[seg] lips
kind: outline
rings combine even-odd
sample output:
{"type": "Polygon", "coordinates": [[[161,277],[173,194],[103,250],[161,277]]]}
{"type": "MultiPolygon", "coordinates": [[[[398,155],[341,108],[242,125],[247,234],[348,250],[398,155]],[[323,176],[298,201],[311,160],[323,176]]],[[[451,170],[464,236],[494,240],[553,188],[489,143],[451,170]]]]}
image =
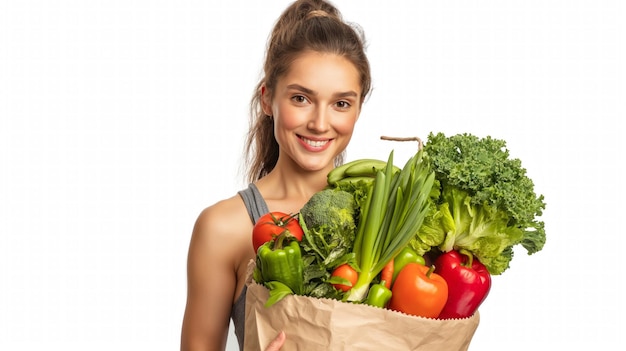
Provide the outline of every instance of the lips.
{"type": "Polygon", "coordinates": [[[299,136],[299,138],[303,143],[304,144],[310,148],[319,149],[323,148],[333,139],[323,139],[315,140],[303,137],[304,136],[299,136]]]}

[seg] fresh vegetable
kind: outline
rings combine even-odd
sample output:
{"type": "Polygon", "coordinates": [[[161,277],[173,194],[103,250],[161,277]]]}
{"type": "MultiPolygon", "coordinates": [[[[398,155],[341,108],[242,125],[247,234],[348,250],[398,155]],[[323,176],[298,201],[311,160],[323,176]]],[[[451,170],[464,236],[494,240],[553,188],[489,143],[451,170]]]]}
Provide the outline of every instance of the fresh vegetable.
{"type": "Polygon", "coordinates": [[[392,295],[392,291],[388,288],[386,280],[381,280],[381,282],[376,284],[371,285],[367,295],[366,304],[373,306],[384,308],[386,307],[392,295]]]}
{"type": "Polygon", "coordinates": [[[465,250],[458,251],[453,250],[439,256],[435,262],[435,272],[444,278],[448,286],[448,298],[446,303],[438,318],[440,319],[463,318],[472,316],[487,296],[490,290],[491,284],[491,277],[486,267],[465,250]]]}
{"type": "Polygon", "coordinates": [[[401,270],[406,264],[411,263],[418,263],[424,265],[426,260],[421,256],[416,253],[410,246],[405,246],[400,252],[393,260],[393,270],[392,281],[394,281],[401,270]]]}
{"type": "Polygon", "coordinates": [[[482,139],[470,134],[459,134],[447,138],[443,133],[430,134],[423,148],[429,163],[436,174],[438,191],[433,191],[431,210],[411,244],[413,248],[432,245],[437,239],[424,245],[423,238],[444,239],[435,247],[442,252],[463,249],[470,251],[484,265],[492,275],[499,275],[509,268],[513,253],[513,247],[519,244],[530,254],[536,253],[542,249],[546,240],[543,222],[537,219],[545,208],[543,195],[538,196],[534,190],[534,183],[527,175],[519,159],[511,158],[504,141],[488,137],[482,139]]]}
{"type": "Polygon", "coordinates": [[[414,156],[409,159],[400,171],[396,172],[393,163],[393,150],[389,156],[386,167],[382,170],[372,168],[376,174],[376,178],[371,187],[364,203],[360,208],[360,220],[357,227],[357,232],[352,252],[355,254],[355,259],[360,270],[359,279],[349,293],[347,301],[361,302],[365,300],[370,285],[386,264],[399,253],[401,249],[405,247],[420,227],[428,209],[428,199],[434,179],[434,173],[430,171],[428,164],[423,159],[423,153],[420,149],[414,156]]]}
{"type": "MultiPolygon", "coordinates": [[[[327,183],[332,187],[338,186],[342,183],[364,180],[364,181],[368,182],[375,178],[378,171],[384,171],[388,163],[382,160],[365,158],[351,161],[335,168],[327,175],[327,183]]],[[[393,166],[393,172],[395,173],[400,171],[399,167],[393,166]]]]}
{"type": "Polygon", "coordinates": [[[342,264],[334,269],[333,273],[331,274],[331,278],[330,282],[335,288],[344,292],[349,291],[356,282],[358,278],[358,272],[352,267],[348,264],[342,264]]]}
{"type": "Polygon", "coordinates": [[[301,217],[309,229],[314,229],[318,230],[322,229],[339,230],[343,231],[348,230],[353,230],[356,226],[354,219],[356,208],[355,200],[351,193],[337,189],[331,188],[326,188],[314,194],[307,202],[300,211],[301,217]]]}
{"type": "Polygon", "coordinates": [[[429,199],[430,204],[428,212],[420,228],[415,235],[410,241],[408,245],[411,248],[419,255],[424,256],[428,253],[432,252],[434,247],[436,248],[443,243],[446,234],[442,229],[441,219],[442,215],[437,206],[440,196],[440,183],[436,178],[429,199]]]}
{"type": "Polygon", "coordinates": [[[291,235],[289,231],[284,231],[272,240],[260,246],[256,258],[256,267],[259,271],[255,276],[258,283],[264,283],[270,290],[270,297],[265,305],[269,306],[272,305],[283,297],[291,293],[298,294],[303,294],[303,262],[300,247],[298,241],[291,235]]]}
{"type": "Polygon", "coordinates": [[[297,214],[287,214],[282,212],[274,211],[263,215],[258,219],[253,228],[252,239],[254,252],[256,253],[259,247],[265,243],[273,239],[287,229],[296,240],[301,240],[303,235],[303,231],[299,224],[297,217],[297,214]]]}
{"type": "Polygon", "coordinates": [[[543,195],[535,194],[533,184],[519,160],[510,157],[504,141],[488,137],[480,139],[470,134],[461,134],[450,137],[431,133],[426,143],[400,168],[393,165],[393,150],[386,161],[371,159],[356,160],[335,168],[328,175],[326,188],[313,195],[296,216],[273,212],[259,226],[258,245],[257,262],[253,278],[271,290],[268,306],[291,294],[319,297],[372,305],[422,317],[445,319],[471,317],[477,310],[491,290],[491,275],[500,274],[509,268],[515,245],[521,245],[530,254],[540,251],[545,244],[544,223],[538,219],[545,208],[543,195]],[[302,233],[298,239],[292,237],[286,224],[296,222],[302,233]],[[269,255],[282,250],[285,256],[269,255]],[[296,257],[297,248],[300,261],[287,261],[296,257]]]}
{"type": "Polygon", "coordinates": [[[429,318],[437,318],[441,312],[448,298],[448,287],[446,281],[439,275],[434,272],[434,266],[430,267],[416,263],[408,263],[399,273],[392,287],[392,295],[387,308],[409,314],[429,318]]]}
{"type": "Polygon", "coordinates": [[[343,291],[335,290],[330,281],[332,271],[338,266],[348,263],[355,266],[354,255],[351,251],[356,233],[356,219],[358,206],[352,193],[336,188],[322,190],[314,194],[302,208],[299,215],[299,221],[304,233],[303,238],[300,244],[303,252],[305,284],[305,292],[308,296],[338,299],[343,299],[343,291]]]}
{"type": "Polygon", "coordinates": [[[324,265],[334,267],[337,260],[349,252],[354,240],[356,232],[355,218],[357,209],[355,199],[351,193],[338,189],[328,189],[320,190],[312,196],[300,211],[299,221],[301,226],[306,229],[307,235],[303,244],[319,255],[324,265]]]}
{"type": "Polygon", "coordinates": [[[385,282],[384,284],[387,288],[391,288],[393,278],[394,270],[394,259],[391,259],[383,268],[380,274],[380,278],[381,282],[385,282]]]}

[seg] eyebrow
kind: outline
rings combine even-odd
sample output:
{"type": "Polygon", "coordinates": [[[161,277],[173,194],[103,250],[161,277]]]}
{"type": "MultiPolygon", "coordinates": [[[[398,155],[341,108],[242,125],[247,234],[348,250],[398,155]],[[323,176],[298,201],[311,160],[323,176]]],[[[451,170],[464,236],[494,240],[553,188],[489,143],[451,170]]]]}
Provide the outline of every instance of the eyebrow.
{"type": "MultiPolygon", "coordinates": [[[[289,89],[297,90],[310,95],[317,95],[317,92],[305,87],[298,84],[291,84],[286,87],[289,89]]],[[[334,96],[339,97],[358,97],[357,93],[353,91],[349,91],[345,92],[341,92],[333,94],[334,96]]]]}

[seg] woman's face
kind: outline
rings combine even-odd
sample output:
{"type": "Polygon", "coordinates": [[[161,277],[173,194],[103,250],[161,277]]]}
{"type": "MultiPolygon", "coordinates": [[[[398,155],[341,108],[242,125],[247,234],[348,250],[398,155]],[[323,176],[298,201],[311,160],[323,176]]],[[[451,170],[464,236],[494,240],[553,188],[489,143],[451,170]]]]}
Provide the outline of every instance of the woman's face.
{"type": "Polygon", "coordinates": [[[347,147],[360,112],[361,90],[359,73],[353,64],[342,56],[332,54],[309,51],[300,55],[292,64],[288,72],[278,80],[273,92],[264,91],[264,112],[274,118],[274,133],[280,148],[279,163],[290,160],[302,169],[309,171],[329,170],[333,165],[334,158],[347,147]]]}

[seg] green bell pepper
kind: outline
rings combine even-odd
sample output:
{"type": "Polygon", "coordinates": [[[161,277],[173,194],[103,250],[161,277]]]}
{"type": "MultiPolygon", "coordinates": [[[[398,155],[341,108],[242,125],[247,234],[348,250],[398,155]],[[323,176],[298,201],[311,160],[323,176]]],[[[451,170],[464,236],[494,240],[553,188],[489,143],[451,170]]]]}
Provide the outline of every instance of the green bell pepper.
{"type": "Polygon", "coordinates": [[[384,280],[379,283],[370,286],[366,301],[366,304],[378,307],[385,308],[390,299],[392,295],[392,291],[384,285],[386,282],[384,280]]]}
{"type": "Polygon", "coordinates": [[[393,275],[392,282],[394,282],[398,274],[406,264],[411,263],[417,263],[425,265],[425,259],[421,256],[416,253],[411,247],[405,246],[400,252],[394,259],[394,270],[393,275]]]}
{"type": "Polygon", "coordinates": [[[273,240],[265,243],[257,250],[257,267],[260,271],[260,276],[263,283],[278,282],[283,284],[290,289],[292,293],[299,294],[303,293],[304,278],[303,275],[304,265],[302,259],[299,243],[294,239],[285,246],[284,241],[289,234],[287,230],[273,240]]]}

